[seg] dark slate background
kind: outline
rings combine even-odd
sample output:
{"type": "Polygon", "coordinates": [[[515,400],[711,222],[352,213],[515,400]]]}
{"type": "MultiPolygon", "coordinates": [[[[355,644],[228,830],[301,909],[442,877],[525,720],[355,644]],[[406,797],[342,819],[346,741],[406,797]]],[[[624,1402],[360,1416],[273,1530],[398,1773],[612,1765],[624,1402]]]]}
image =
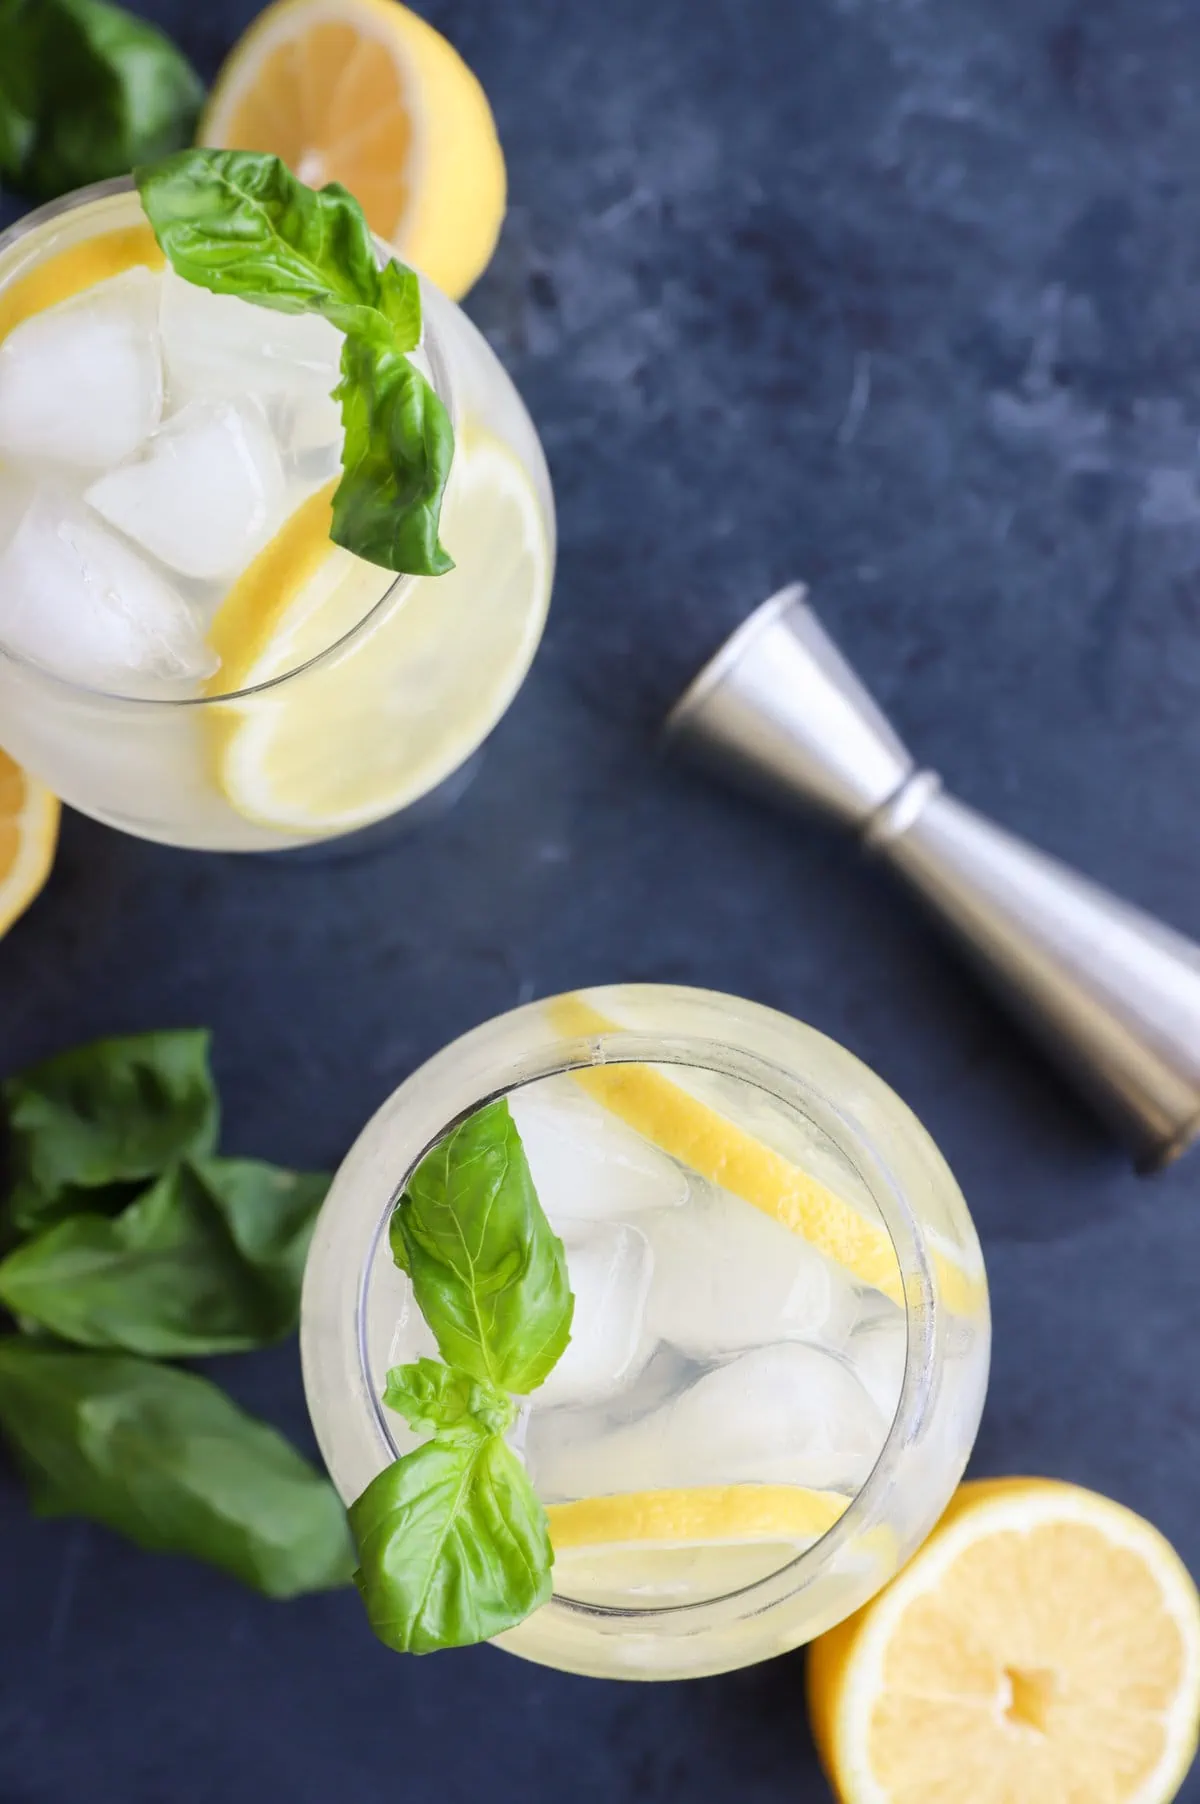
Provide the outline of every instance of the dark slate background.
{"type": "MultiPolygon", "coordinates": [[[[559,494],[562,552],[551,624],[536,668],[458,808],[380,854],[302,865],[172,852],[69,817],[50,889],[0,947],[0,1068],[102,1032],[211,1022],[233,1150],[304,1164],[333,1163],[390,1088],[451,1036],[530,995],[617,978],[695,982],[752,996],[813,1022],[875,1065],[921,1115],[955,1167],[986,1243],[997,1344],[977,1473],[1048,1472],[1100,1488],[1149,1514],[1200,1567],[1199,1163],[1140,1181],[898,896],[841,842],[782,822],[660,761],[653,729],[684,679],[752,604],[797,574],[913,744],[964,796],[1191,933],[1200,933],[1200,188],[1200,13],[1186,0],[428,0],[426,11],[474,65],[492,98],[509,161],[512,206],[496,260],[468,304],[529,399],[559,494]]],[[[15,1481],[0,1477],[0,1804],[325,1804],[334,1794],[360,1804],[808,1803],[827,1797],[806,1733],[799,1655],[719,1680],[639,1688],[558,1676],[485,1649],[407,1662],[372,1644],[349,1594],[272,1606],[188,1564],[143,1556],[88,1525],[29,1523],[15,1481]]],[[[254,9],[252,0],[147,3],[209,76],[254,9]]],[[[308,1441],[296,1356],[293,1349],[221,1365],[238,1395],[308,1441]]]]}

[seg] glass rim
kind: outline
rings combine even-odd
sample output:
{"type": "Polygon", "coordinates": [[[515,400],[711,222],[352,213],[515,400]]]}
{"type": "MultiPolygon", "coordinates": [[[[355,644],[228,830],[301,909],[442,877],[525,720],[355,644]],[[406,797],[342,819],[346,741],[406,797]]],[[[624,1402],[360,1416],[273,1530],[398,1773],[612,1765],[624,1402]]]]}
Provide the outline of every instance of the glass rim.
{"type": "Polygon", "coordinates": [[[368,1289],[390,1217],[409,1177],[426,1153],[459,1123],[484,1106],[533,1083],[597,1065],[648,1064],[705,1070],[744,1081],[797,1111],[825,1132],[848,1162],[876,1206],[895,1255],[903,1293],[906,1334],[905,1366],[896,1408],[871,1471],[834,1524],[806,1548],[763,1577],[728,1592],[685,1602],[650,1606],[589,1604],[554,1590],[544,1608],[555,1607],[574,1618],[622,1622],[647,1631],[657,1624],[685,1625],[704,1613],[735,1606],[740,1614],[755,1614],[799,1592],[866,1524],[872,1524],[901,1457],[930,1404],[935,1376],[935,1319],[939,1306],[925,1231],[861,1122],[804,1076],[733,1043],[709,1035],[620,1031],[556,1040],[540,1058],[527,1053],[507,1079],[461,1109],[422,1147],[392,1190],[364,1252],[358,1279],[355,1332],[359,1372],[378,1439],[393,1460],[402,1454],[391,1435],[381,1397],[375,1392],[367,1346],[368,1289]]]}
{"type": "MultiPolygon", "coordinates": [[[[57,673],[52,668],[0,642],[0,659],[40,681],[92,703],[152,711],[172,711],[236,705],[274,691],[337,656],[367,631],[385,609],[416,582],[416,576],[397,573],[377,601],[349,630],[306,661],[262,682],[215,694],[176,696],[133,695],[78,682],[57,673]]],[[[27,234],[83,206],[135,192],[133,175],[121,175],[83,186],[24,214],[0,234],[0,259],[27,234]]],[[[447,409],[455,433],[456,449],[460,425],[458,401],[445,352],[426,309],[422,308],[422,346],[430,362],[434,390],[447,409]]],[[[11,280],[19,280],[38,266],[37,258],[13,271],[11,280]]],[[[373,234],[381,262],[394,254],[391,247],[373,234]]],[[[0,297],[9,283],[0,275],[0,297]]]]}

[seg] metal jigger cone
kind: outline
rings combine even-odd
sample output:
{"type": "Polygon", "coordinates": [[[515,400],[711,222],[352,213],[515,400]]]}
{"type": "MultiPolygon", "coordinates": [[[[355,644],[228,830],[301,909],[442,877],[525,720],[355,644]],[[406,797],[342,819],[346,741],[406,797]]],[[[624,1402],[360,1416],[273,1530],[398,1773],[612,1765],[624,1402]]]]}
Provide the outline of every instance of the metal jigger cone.
{"type": "Polygon", "coordinates": [[[1030,1028],[1147,1171],[1178,1157],[1200,1133],[1200,947],[1007,832],[946,793],[935,773],[920,770],[823,629],[797,584],[769,599],[736,631],[676,704],[666,724],[671,743],[787,804],[813,808],[843,823],[916,890],[1003,1000],[1030,1028]]]}

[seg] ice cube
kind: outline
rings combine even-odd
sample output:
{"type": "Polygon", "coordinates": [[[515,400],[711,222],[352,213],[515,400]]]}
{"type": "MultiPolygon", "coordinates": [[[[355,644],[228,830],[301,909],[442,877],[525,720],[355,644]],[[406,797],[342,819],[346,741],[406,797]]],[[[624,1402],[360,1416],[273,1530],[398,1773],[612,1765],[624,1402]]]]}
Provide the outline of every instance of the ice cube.
{"type": "Polygon", "coordinates": [[[645,1305],[653,1268],[653,1255],[645,1235],[633,1227],[613,1221],[588,1225],[570,1224],[564,1233],[570,1284],[575,1300],[570,1343],[535,1395],[539,1406],[583,1403],[605,1399],[628,1387],[645,1367],[654,1344],[645,1327],[645,1305]]]}
{"type": "Polygon", "coordinates": [[[133,459],[100,478],[86,490],[86,499],[98,512],[170,567],[189,577],[215,579],[241,571],[276,529],[284,512],[285,480],[274,438],[257,403],[221,401],[193,401],[168,420],[133,459]]]}
{"type": "Polygon", "coordinates": [[[510,1094],[509,1106],[524,1146],[539,1199],[556,1229],[566,1222],[630,1216],[648,1210],[678,1206],[688,1199],[688,1178],[682,1168],[585,1093],[569,1076],[541,1081],[510,1094]]]}
{"type": "MultiPolygon", "coordinates": [[[[264,397],[287,396],[297,400],[325,401],[339,379],[342,333],[316,314],[291,315],[256,306],[236,297],[217,295],[167,270],[162,279],[160,323],[168,387],[173,401],[197,397],[239,399],[251,393],[264,397]]],[[[341,426],[337,410],[330,402],[325,421],[332,417],[335,430],[341,426]]]]}
{"type": "Polygon", "coordinates": [[[647,1316],[654,1334],[688,1355],[708,1359],[783,1339],[816,1340],[835,1348],[844,1344],[854,1323],[858,1305],[855,1289],[845,1273],[803,1238],[750,1204],[715,1186],[694,1183],[687,1208],[648,1215],[642,1223],[655,1251],[655,1270],[647,1316]]]}
{"type": "Polygon", "coordinates": [[[890,1424],[896,1413],[907,1360],[907,1332],[904,1314],[895,1304],[889,1304],[887,1313],[877,1315],[856,1328],[845,1347],[845,1355],[860,1383],[874,1401],[884,1420],[890,1424]]]}
{"type": "Polygon", "coordinates": [[[886,1431],[877,1410],[850,1370],[832,1353],[795,1341],[752,1350],[704,1375],[670,1407],[669,1448],[673,1469],[690,1474],[674,1483],[777,1481],[822,1488],[855,1489],[865,1480],[882,1446],[886,1431]]]}
{"type": "Polygon", "coordinates": [[[527,1448],[531,1472],[539,1492],[550,1500],[630,1490],[771,1482],[851,1492],[863,1485],[882,1447],[887,1429],[874,1403],[838,1355],[792,1341],[750,1351],[701,1375],[674,1399],[633,1422],[606,1432],[599,1422],[570,1421],[570,1412],[551,1411],[539,1419],[536,1392],[527,1448]]]}
{"type": "Polygon", "coordinates": [[[7,467],[0,461],[0,553],[10,543],[33,498],[34,484],[25,473],[7,467]]]}
{"type": "Polygon", "coordinates": [[[160,683],[176,684],[206,676],[218,667],[192,609],[163,576],[92,517],[67,492],[49,488],[36,492],[0,555],[0,642],[69,680],[124,693],[139,693],[160,683]]]}
{"type": "Polygon", "coordinates": [[[0,452],[23,458],[52,461],[92,470],[107,468],[131,454],[157,425],[162,411],[162,376],[156,325],[159,278],[140,266],[111,278],[18,324],[0,343],[0,452]]]}

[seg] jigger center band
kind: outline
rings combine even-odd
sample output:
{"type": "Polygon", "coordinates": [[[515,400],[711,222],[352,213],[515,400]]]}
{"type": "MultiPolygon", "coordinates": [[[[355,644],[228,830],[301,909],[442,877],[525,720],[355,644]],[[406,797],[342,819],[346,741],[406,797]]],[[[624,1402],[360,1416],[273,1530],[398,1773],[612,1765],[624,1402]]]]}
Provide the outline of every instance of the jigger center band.
{"type": "Polygon", "coordinates": [[[919,770],[908,776],[892,796],[870,815],[861,831],[862,844],[869,851],[876,850],[890,841],[898,839],[912,827],[929,801],[942,787],[941,776],[930,770],[919,770]]]}

